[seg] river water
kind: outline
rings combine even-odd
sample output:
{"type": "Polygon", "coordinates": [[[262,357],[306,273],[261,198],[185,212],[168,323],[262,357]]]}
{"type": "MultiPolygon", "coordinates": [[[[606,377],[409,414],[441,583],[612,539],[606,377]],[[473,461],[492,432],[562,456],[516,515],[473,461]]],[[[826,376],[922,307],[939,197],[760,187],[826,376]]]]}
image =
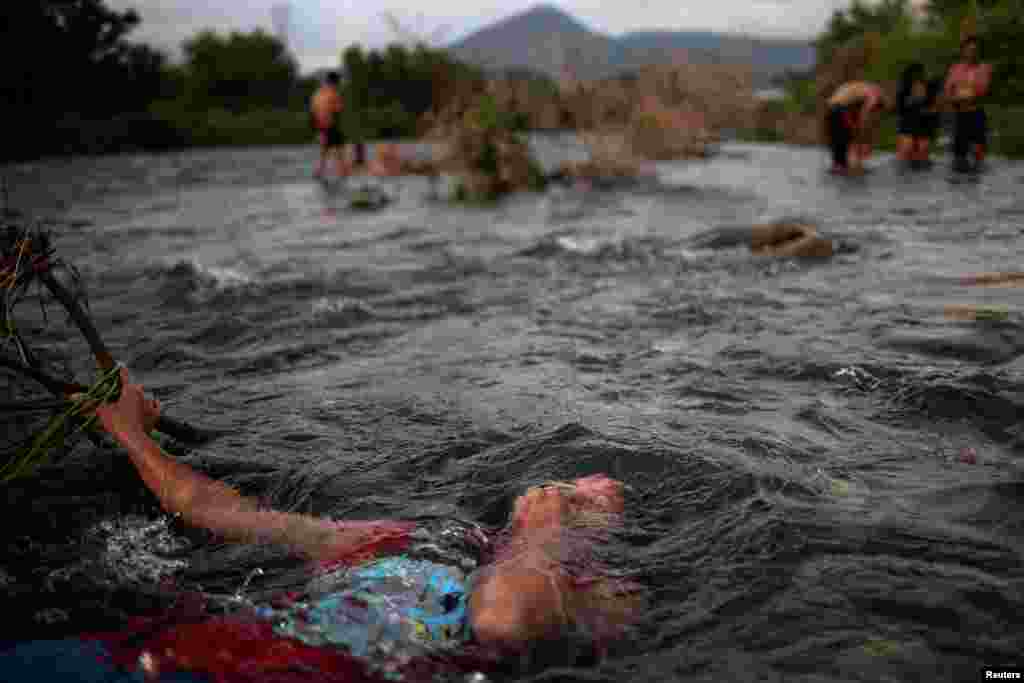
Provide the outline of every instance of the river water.
{"type": "MultiPolygon", "coordinates": [[[[1018,421],[1024,402],[1022,290],[964,287],[959,278],[975,271],[1018,270],[1024,250],[1024,165],[996,159],[976,182],[953,182],[941,164],[928,173],[904,174],[883,155],[864,180],[830,178],[820,149],[729,145],[711,161],[658,164],[658,182],[619,190],[557,188],[478,208],[432,200],[426,178],[382,180],[397,201],[379,212],[353,212],[345,187],[312,183],[313,148],[254,149],[42,162],[4,169],[12,207],[52,225],[59,253],[82,270],[96,324],[113,352],[163,403],[167,415],[227,434],[183,456],[185,460],[281,507],[354,518],[453,515],[499,525],[517,493],[534,483],[604,471],[630,484],[628,525],[618,542],[626,571],[649,587],[653,603],[627,647],[598,667],[532,671],[543,680],[872,681],[975,681],[982,666],[1012,662],[1024,649],[1024,477],[1018,421]],[[706,230],[796,217],[851,247],[825,262],[754,258],[746,248],[699,250],[691,238],[706,230]],[[1010,319],[986,323],[947,321],[942,308],[955,302],[1005,306],[1010,319]]],[[[77,494],[106,504],[103,581],[58,552],[31,569],[12,556],[32,540],[9,538],[1,578],[30,599],[41,632],[85,624],[102,600],[141,601],[138,554],[184,541],[180,531],[152,531],[156,513],[122,458],[85,443],[83,462],[112,461],[112,476],[74,483],[77,494]]],[[[194,537],[178,561],[142,566],[143,578],[174,574],[191,586],[239,586],[267,558],[242,552],[229,572],[202,568],[210,550],[194,537]]],[[[552,138],[536,138],[545,163],[578,153],[552,138]]],[[[62,315],[51,316],[47,340],[69,344],[62,315]]],[[[58,505],[66,483],[49,487],[48,504],[58,505]]],[[[250,583],[254,591],[274,580],[270,570],[250,583]]]]}

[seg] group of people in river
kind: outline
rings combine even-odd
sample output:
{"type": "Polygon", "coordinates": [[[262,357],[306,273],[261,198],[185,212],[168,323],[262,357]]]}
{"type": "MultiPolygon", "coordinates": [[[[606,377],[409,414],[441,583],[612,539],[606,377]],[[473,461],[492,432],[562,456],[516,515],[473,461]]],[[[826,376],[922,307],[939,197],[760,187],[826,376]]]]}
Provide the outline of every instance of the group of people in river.
{"type": "MultiPolygon", "coordinates": [[[[831,172],[840,175],[861,175],[864,170],[864,163],[872,154],[872,137],[884,113],[894,110],[899,117],[896,159],[915,169],[931,167],[931,147],[939,131],[943,112],[951,112],[953,120],[953,169],[958,172],[979,171],[986,156],[988,133],[986,113],[981,103],[989,92],[992,75],[991,65],[980,62],[978,38],[969,34],[962,42],[960,60],[951,67],[944,78],[929,78],[924,64],[914,62],[905,68],[896,97],[892,99],[879,84],[855,78],[842,82],[828,95],[824,129],[831,155],[831,172]]],[[[339,91],[340,75],[331,71],[311,101],[312,120],[320,141],[320,157],[314,172],[315,177],[323,177],[328,163],[332,161],[337,175],[344,176],[360,171],[382,176],[399,175],[406,169],[395,143],[376,144],[373,159],[367,163],[365,142],[353,141],[351,154],[346,153],[347,141],[336,123],[346,104],[339,91]]]]}
{"type": "Polygon", "coordinates": [[[980,102],[990,92],[992,65],[980,62],[978,38],[968,35],[962,42],[960,60],[950,68],[944,79],[928,79],[924,64],[914,62],[905,68],[895,100],[888,96],[878,84],[862,80],[853,80],[840,84],[827,99],[826,128],[832,163],[831,172],[843,175],[858,175],[864,172],[864,162],[871,154],[871,137],[884,112],[895,109],[898,119],[897,159],[913,168],[931,167],[931,145],[940,127],[942,111],[950,111],[953,116],[953,170],[959,172],[979,171],[986,155],[988,132],[986,114],[980,102]]]}

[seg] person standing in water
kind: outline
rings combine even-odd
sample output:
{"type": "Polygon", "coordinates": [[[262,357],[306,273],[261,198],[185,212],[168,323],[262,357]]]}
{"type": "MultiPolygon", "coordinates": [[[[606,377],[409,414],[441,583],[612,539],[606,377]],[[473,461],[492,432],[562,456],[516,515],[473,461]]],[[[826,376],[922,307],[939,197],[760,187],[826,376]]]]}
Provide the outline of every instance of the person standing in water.
{"type": "Polygon", "coordinates": [[[878,84],[858,80],[842,83],[827,100],[827,131],[832,159],[831,173],[846,175],[859,175],[863,173],[863,163],[870,156],[871,150],[870,136],[880,120],[880,115],[889,105],[889,99],[878,84]]]}
{"type": "Polygon", "coordinates": [[[961,60],[950,68],[946,78],[944,93],[954,109],[954,171],[967,172],[978,170],[986,155],[987,137],[987,116],[979,101],[988,94],[991,82],[992,68],[990,64],[980,63],[978,38],[970,34],[961,43],[961,60]]]}
{"type": "Polygon", "coordinates": [[[568,629],[585,636],[601,651],[637,617],[643,602],[639,586],[610,575],[601,567],[595,551],[621,522],[624,506],[624,484],[601,474],[531,487],[515,501],[508,527],[492,536],[477,525],[459,520],[440,520],[443,530],[436,534],[425,521],[342,521],[272,510],[166,455],[149,436],[160,415],[160,402],[146,399],[142,387],[131,383],[123,368],[120,399],[95,409],[103,428],[124,447],[143,481],[168,513],[179,515],[184,523],[211,531],[225,541],[276,544],[315,562],[315,589],[244,608],[228,616],[195,614],[184,620],[159,617],[118,633],[22,643],[0,655],[0,671],[16,680],[66,680],[56,675],[74,672],[73,680],[137,683],[143,677],[153,681],[235,681],[380,680],[365,668],[388,657],[398,647],[422,648],[472,646],[488,657],[522,654],[532,642],[559,638],[568,629]]]}
{"type": "Polygon", "coordinates": [[[899,120],[897,144],[897,159],[906,163],[913,168],[927,167],[930,163],[930,145],[938,126],[938,114],[935,109],[938,92],[935,84],[926,81],[924,65],[918,63],[912,63],[904,70],[896,103],[899,120]]]}
{"type": "Polygon", "coordinates": [[[320,157],[314,172],[314,177],[319,178],[323,176],[327,162],[333,157],[338,176],[345,175],[344,161],[342,157],[344,140],[339,128],[337,118],[344,108],[344,101],[339,92],[340,75],[332,70],[327,75],[324,83],[314,95],[311,101],[311,112],[313,125],[318,134],[320,147],[320,157]]]}

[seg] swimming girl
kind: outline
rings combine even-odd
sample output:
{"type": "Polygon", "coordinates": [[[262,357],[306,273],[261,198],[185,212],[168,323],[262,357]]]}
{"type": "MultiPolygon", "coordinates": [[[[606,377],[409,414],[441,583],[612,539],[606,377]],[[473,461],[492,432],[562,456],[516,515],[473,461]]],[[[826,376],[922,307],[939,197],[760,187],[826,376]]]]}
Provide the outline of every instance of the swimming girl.
{"type": "Polygon", "coordinates": [[[209,530],[227,541],[275,543],[317,563],[319,588],[227,617],[210,617],[121,635],[23,643],[0,656],[0,670],[18,680],[56,680],[63,671],[77,680],[139,681],[141,677],[165,681],[308,680],[360,680],[373,680],[369,663],[403,647],[475,647],[496,655],[522,652],[531,642],[558,637],[571,627],[579,628],[600,645],[617,636],[635,616],[640,598],[637,588],[598,570],[592,551],[621,517],[624,505],[623,484],[600,474],[532,488],[516,500],[510,524],[498,539],[491,539],[477,526],[461,522],[432,537],[412,521],[339,521],[271,510],[164,454],[149,435],[160,414],[160,403],[144,397],[142,386],[131,384],[123,368],[120,400],[95,409],[103,428],[125,448],[143,481],[166,510],[191,525],[209,530]]]}

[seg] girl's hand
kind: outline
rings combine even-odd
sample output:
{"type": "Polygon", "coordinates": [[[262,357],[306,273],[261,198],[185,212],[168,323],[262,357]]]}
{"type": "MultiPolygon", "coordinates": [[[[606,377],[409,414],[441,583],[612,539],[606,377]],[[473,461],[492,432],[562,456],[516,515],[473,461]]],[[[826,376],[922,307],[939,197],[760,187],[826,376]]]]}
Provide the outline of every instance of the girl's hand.
{"type": "Polygon", "coordinates": [[[565,494],[560,488],[553,486],[543,486],[530,489],[517,499],[513,513],[514,527],[524,530],[556,529],[561,527],[563,519],[568,510],[568,500],[565,494]]]}
{"type": "Polygon", "coordinates": [[[160,416],[160,401],[153,399],[146,399],[142,385],[130,384],[127,369],[121,368],[120,373],[122,386],[119,400],[111,404],[102,404],[94,409],[105,431],[115,436],[122,435],[147,434],[155,428],[160,416]]]}

